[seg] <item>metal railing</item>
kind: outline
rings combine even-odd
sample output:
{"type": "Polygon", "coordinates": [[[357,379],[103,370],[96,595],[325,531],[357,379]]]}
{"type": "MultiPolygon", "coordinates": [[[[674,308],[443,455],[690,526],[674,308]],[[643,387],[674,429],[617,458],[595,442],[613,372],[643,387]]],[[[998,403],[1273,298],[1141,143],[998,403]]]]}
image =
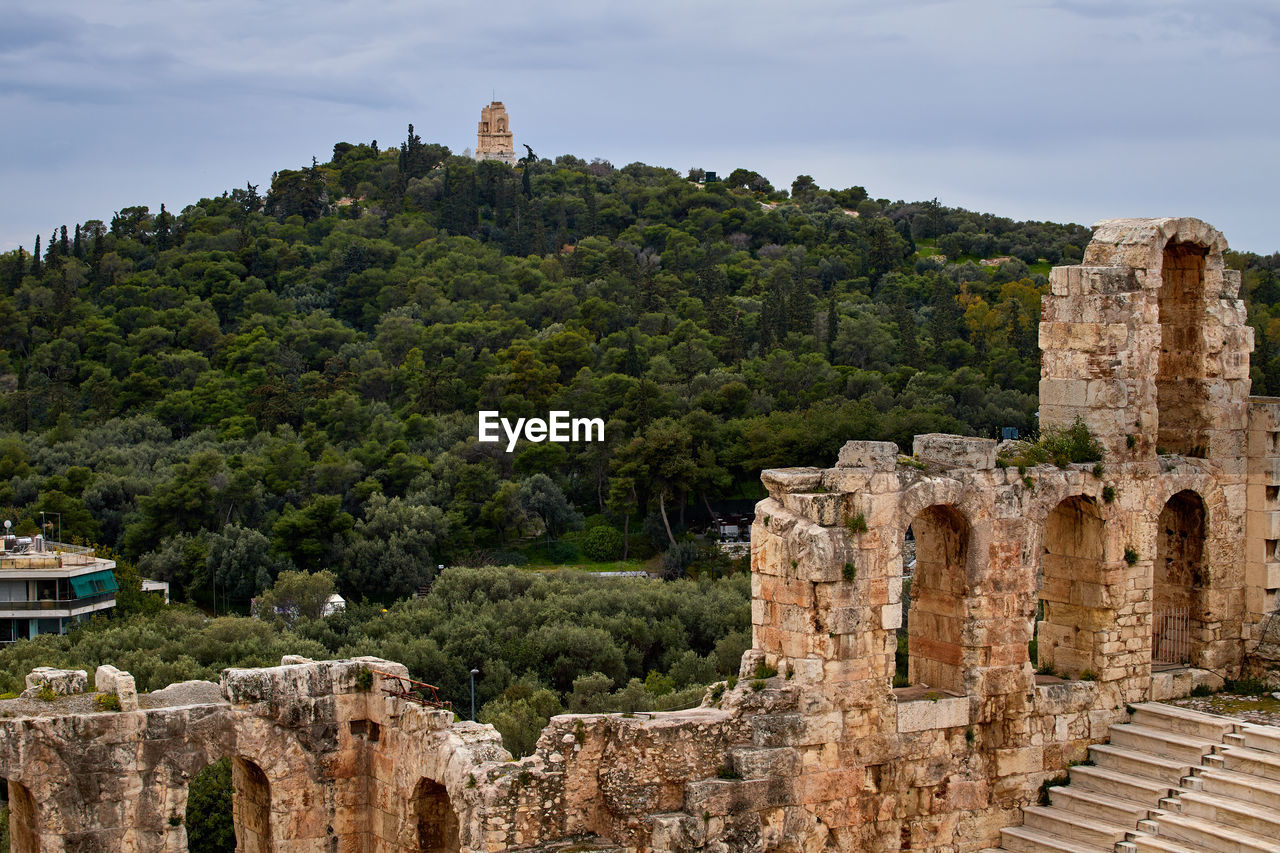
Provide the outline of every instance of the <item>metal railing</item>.
{"type": "Polygon", "coordinates": [[[1189,607],[1176,607],[1154,612],[1153,640],[1152,657],[1153,661],[1174,663],[1190,663],[1192,649],[1189,607]]]}
{"type": "Polygon", "coordinates": [[[6,601],[0,600],[0,612],[32,611],[41,610],[69,610],[84,607],[114,599],[116,592],[110,592],[70,599],[43,599],[32,601],[6,601]]]}
{"type": "Polygon", "coordinates": [[[93,563],[96,558],[94,549],[90,547],[50,541],[46,540],[44,544],[43,553],[53,552],[61,558],[62,565],[87,565],[93,563]]]}
{"type": "Polygon", "coordinates": [[[369,669],[372,673],[384,679],[383,692],[391,696],[420,704],[425,707],[430,707],[442,709],[451,709],[451,703],[440,699],[437,687],[402,676],[377,670],[369,669]]]}

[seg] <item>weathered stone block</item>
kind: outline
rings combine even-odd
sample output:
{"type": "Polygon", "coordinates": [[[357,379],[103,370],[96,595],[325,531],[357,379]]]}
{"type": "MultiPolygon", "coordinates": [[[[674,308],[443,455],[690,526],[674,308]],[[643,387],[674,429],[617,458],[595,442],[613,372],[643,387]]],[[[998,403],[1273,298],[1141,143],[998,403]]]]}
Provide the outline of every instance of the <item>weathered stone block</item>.
{"type": "Polygon", "coordinates": [[[992,439],[973,438],[942,434],[916,435],[913,445],[913,453],[923,461],[935,463],[954,468],[990,469],[995,467],[995,450],[997,442],[992,439]]]}
{"type": "Polygon", "coordinates": [[[63,696],[83,693],[87,685],[87,672],[83,670],[67,670],[48,667],[37,667],[28,674],[25,679],[26,689],[23,694],[25,698],[28,694],[34,697],[42,688],[47,687],[56,695],[63,696]]]}
{"type": "Polygon", "coordinates": [[[897,445],[892,442],[870,441],[847,441],[840,450],[837,466],[841,468],[865,468],[881,471],[891,471],[896,468],[899,451],[897,445]]]}
{"type": "Polygon", "coordinates": [[[966,697],[949,697],[934,700],[926,699],[898,703],[897,729],[898,733],[905,733],[967,726],[969,722],[969,703],[966,697]]]}
{"type": "Polygon", "coordinates": [[[1004,776],[1037,773],[1043,769],[1043,748],[1038,746],[1028,747],[995,749],[996,769],[996,776],[1004,776]]]}

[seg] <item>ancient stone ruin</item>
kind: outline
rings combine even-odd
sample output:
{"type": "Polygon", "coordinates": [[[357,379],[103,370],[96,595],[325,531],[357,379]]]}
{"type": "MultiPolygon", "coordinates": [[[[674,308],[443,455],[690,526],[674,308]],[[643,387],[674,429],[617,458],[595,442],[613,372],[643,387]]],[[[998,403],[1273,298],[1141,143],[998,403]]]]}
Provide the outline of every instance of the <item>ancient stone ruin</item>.
{"type": "MultiPolygon", "coordinates": [[[[1251,335],[1238,294],[1240,276],[1224,268],[1222,234],[1194,219],[1109,220],[1098,225],[1082,266],[1055,269],[1043,304],[1041,422],[1066,430],[1080,418],[1105,449],[1104,461],[1017,467],[1018,449],[980,438],[918,435],[910,458],[884,442],[849,442],[833,467],[766,471],[751,542],[754,643],[735,686],[711,689],[701,708],[674,713],[560,716],[543,733],[534,756],[511,762],[495,731],[396,695],[404,666],[374,659],[289,663],[272,669],[228,670],[197,704],[134,696],[122,712],[45,715],[0,719],[0,772],[9,782],[15,851],[185,851],[183,816],[191,776],[215,759],[232,757],[237,837],[242,851],[378,851],[621,850],[646,852],[977,850],[994,845],[1046,782],[1086,755],[1136,703],[1179,695],[1238,675],[1256,644],[1280,645],[1268,630],[1280,583],[1280,400],[1248,398],[1251,335]]],[[[131,690],[127,674],[110,671],[107,683],[131,690]]]]}

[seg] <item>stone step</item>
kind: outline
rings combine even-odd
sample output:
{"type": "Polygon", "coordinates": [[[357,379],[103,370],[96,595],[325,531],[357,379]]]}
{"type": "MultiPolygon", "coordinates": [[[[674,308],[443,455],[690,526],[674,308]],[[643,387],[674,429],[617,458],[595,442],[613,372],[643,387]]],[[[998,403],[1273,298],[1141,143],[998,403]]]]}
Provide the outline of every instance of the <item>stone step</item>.
{"type": "Polygon", "coordinates": [[[1204,770],[1196,777],[1203,792],[1254,803],[1265,808],[1274,810],[1280,815],[1280,782],[1261,778],[1252,775],[1229,770],[1204,770]]]}
{"type": "Polygon", "coordinates": [[[1137,776],[1167,782],[1178,785],[1184,777],[1191,773],[1191,768],[1199,762],[1190,762],[1158,756],[1124,747],[1108,744],[1096,744],[1089,747],[1090,756],[1096,766],[1104,767],[1137,776]]]}
{"type": "Polygon", "coordinates": [[[1049,788],[1050,801],[1052,805],[1085,817],[1127,827],[1136,825],[1137,821],[1147,818],[1150,810],[1150,806],[1095,791],[1075,788],[1073,785],[1049,788]]]}
{"type": "Polygon", "coordinates": [[[1280,754],[1280,727],[1250,724],[1245,724],[1240,727],[1240,733],[1243,737],[1243,746],[1261,751],[1280,754]]]}
{"type": "Polygon", "coordinates": [[[1155,755],[1199,764],[1204,755],[1210,753],[1220,742],[1197,736],[1175,732],[1130,723],[1114,726],[1110,730],[1110,741],[1114,745],[1150,753],[1155,755]]]}
{"type": "Polygon", "coordinates": [[[1070,768],[1069,773],[1071,785],[1139,803],[1150,803],[1153,808],[1162,798],[1172,795],[1180,789],[1167,783],[1139,777],[1102,767],[1078,765],[1070,768]]]}
{"type": "Polygon", "coordinates": [[[1002,849],[1006,851],[1018,851],[1022,853],[1098,853],[1109,848],[1103,848],[1065,839],[1031,827],[1021,826],[1001,829],[1002,849]]]}
{"type": "Polygon", "coordinates": [[[736,746],[728,750],[732,768],[745,779],[752,779],[793,776],[799,772],[800,764],[799,753],[794,748],[781,747],[736,746]]]}
{"type": "Polygon", "coordinates": [[[1156,702],[1148,702],[1133,707],[1131,719],[1132,723],[1144,726],[1204,738],[1220,744],[1224,735],[1234,732],[1237,725],[1236,721],[1223,717],[1156,702]]]}
{"type": "Polygon", "coordinates": [[[1094,819],[1082,820],[1082,815],[1054,807],[1034,806],[1023,806],[1023,826],[1031,828],[1085,845],[1108,850],[1113,849],[1117,842],[1124,840],[1127,831],[1126,827],[1094,819]]]}
{"type": "Polygon", "coordinates": [[[1195,817],[1269,838],[1280,839],[1280,813],[1264,808],[1260,808],[1258,804],[1216,794],[1197,792],[1185,792],[1180,797],[1180,814],[1195,817]]]}
{"type": "Polygon", "coordinates": [[[1252,775],[1275,781],[1280,781],[1280,755],[1266,751],[1243,747],[1223,747],[1220,752],[1222,768],[1252,775]]]}
{"type": "Polygon", "coordinates": [[[1137,853],[1199,853],[1199,851],[1166,837],[1144,833],[1134,835],[1132,843],[1137,853]]]}
{"type": "Polygon", "coordinates": [[[1166,814],[1159,818],[1159,834],[1195,849],[1217,853],[1279,853],[1280,843],[1242,830],[1207,821],[1201,818],[1185,815],[1166,814]]]}
{"type": "Polygon", "coordinates": [[[649,845],[650,853],[679,853],[705,843],[706,824],[701,818],[684,812],[654,814],[650,819],[651,831],[649,845]]]}

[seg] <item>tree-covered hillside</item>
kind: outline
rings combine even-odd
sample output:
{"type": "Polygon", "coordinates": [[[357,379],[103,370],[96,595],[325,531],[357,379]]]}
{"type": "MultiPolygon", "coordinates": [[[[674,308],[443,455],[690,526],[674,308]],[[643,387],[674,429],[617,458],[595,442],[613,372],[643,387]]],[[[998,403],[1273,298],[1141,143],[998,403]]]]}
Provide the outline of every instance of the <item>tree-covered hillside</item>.
{"type": "MultiPolygon", "coordinates": [[[[439,563],[518,562],[535,545],[553,556],[588,547],[601,557],[671,545],[685,523],[717,499],[757,497],[764,467],[830,463],[848,438],[889,439],[906,449],[915,433],[937,431],[990,435],[1002,425],[1033,431],[1038,371],[1036,326],[1049,265],[1077,262],[1090,234],[1080,226],[1015,221],[938,205],[870,199],[861,187],[825,191],[801,175],[785,193],[742,168],[711,184],[666,169],[563,157],[509,165],[465,159],[422,141],[411,129],[400,147],[339,143],[330,162],[277,173],[265,193],[251,185],[173,212],[126,206],[109,219],[60,228],[29,251],[0,255],[0,427],[0,505],[21,530],[33,530],[41,510],[60,514],[61,536],[107,545],[194,600],[244,602],[284,568],[333,569],[345,595],[390,599],[420,587],[439,563]],[[480,408],[514,419],[558,409],[607,421],[605,443],[523,443],[513,451],[475,439],[480,408]]],[[[1254,390],[1280,394],[1280,258],[1232,256],[1242,269],[1258,338],[1254,390]]]]}

